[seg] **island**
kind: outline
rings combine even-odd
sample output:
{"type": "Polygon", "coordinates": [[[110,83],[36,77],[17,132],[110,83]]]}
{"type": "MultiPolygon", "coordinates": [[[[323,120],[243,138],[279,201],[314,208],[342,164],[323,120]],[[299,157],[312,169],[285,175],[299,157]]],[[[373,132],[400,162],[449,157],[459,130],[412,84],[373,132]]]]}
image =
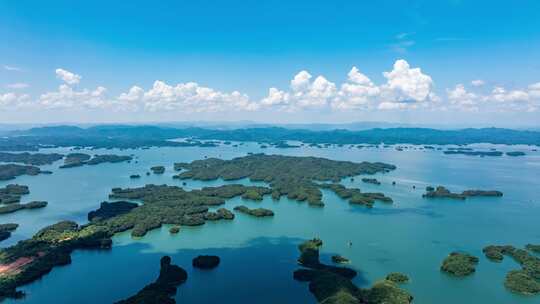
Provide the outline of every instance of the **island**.
{"type": "Polygon", "coordinates": [[[165,171],[165,167],[163,166],[154,166],[149,169],[155,174],[163,174],[165,171]]]}
{"type": "Polygon", "coordinates": [[[4,224],[0,224],[0,241],[2,241],[9,238],[11,235],[11,233],[17,229],[19,225],[15,223],[8,223],[4,224]]]}
{"type": "Polygon", "coordinates": [[[389,280],[383,280],[376,282],[370,289],[362,289],[358,287],[351,281],[357,274],[355,270],[344,267],[336,267],[323,264],[319,261],[319,249],[322,245],[321,239],[311,239],[299,245],[300,255],[298,262],[303,268],[294,271],[293,276],[294,279],[302,282],[309,282],[309,290],[315,297],[318,303],[330,304],[357,303],[378,304],[382,303],[403,304],[411,303],[413,298],[408,292],[402,289],[395,283],[389,280]]]}
{"type": "Polygon", "coordinates": [[[88,248],[105,249],[110,249],[112,242],[107,231],[93,225],[81,226],[74,222],[70,221],[62,221],[47,227],[39,231],[30,239],[20,241],[15,245],[0,250],[0,299],[8,297],[13,298],[20,298],[24,296],[23,291],[17,291],[16,288],[20,286],[34,281],[50,271],[54,267],[71,263],[71,252],[76,249],[88,248]]]}
{"type": "Polygon", "coordinates": [[[443,152],[445,154],[460,154],[470,156],[479,156],[483,157],[488,156],[495,157],[502,156],[504,152],[496,151],[474,151],[454,150],[448,150],[443,152]]]}
{"type": "Polygon", "coordinates": [[[131,161],[133,156],[126,156],[110,154],[101,155],[95,154],[93,157],[87,154],[83,153],[69,153],[64,160],[64,164],[59,168],[70,168],[77,167],[85,165],[97,165],[103,163],[117,163],[127,161],[131,161]]]}
{"type": "Polygon", "coordinates": [[[451,192],[443,186],[439,186],[435,188],[428,186],[426,189],[426,193],[421,196],[427,198],[446,198],[453,199],[464,200],[468,197],[476,197],[480,196],[491,197],[499,197],[504,196],[502,192],[494,190],[466,190],[461,193],[455,193],[451,192]]]}
{"type": "Polygon", "coordinates": [[[540,244],[528,244],[524,247],[528,250],[536,253],[540,253],[540,244]]]}
{"type": "Polygon", "coordinates": [[[372,208],[376,201],[387,203],[391,203],[393,202],[392,198],[386,196],[382,193],[376,192],[362,192],[357,188],[347,188],[341,184],[334,183],[330,184],[319,184],[319,188],[328,189],[332,191],[341,198],[349,201],[350,204],[357,205],[362,205],[367,207],[372,208]]]}
{"type": "Polygon", "coordinates": [[[245,214],[257,217],[269,217],[274,216],[274,212],[272,210],[261,208],[251,209],[245,206],[242,205],[234,207],[234,210],[245,214]]]}
{"type": "Polygon", "coordinates": [[[362,182],[367,183],[378,185],[382,184],[376,179],[374,178],[361,178],[362,182]]]}
{"type": "Polygon", "coordinates": [[[443,260],[441,267],[441,271],[460,277],[467,276],[475,272],[476,270],[476,264],[478,264],[479,260],[477,257],[464,253],[456,252],[452,252],[448,257],[443,260]]]}
{"type": "Polygon", "coordinates": [[[209,211],[204,215],[204,219],[206,220],[215,221],[224,219],[225,220],[232,220],[236,217],[235,216],[232,212],[227,209],[223,208],[219,208],[216,212],[209,211]]]}
{"type": "Polygon", "coordinates": [[[8,184],[8,185],[2,188],[0,188],[0,204],[9,204],[18,203],[20,202],[21,196],[26,195],[30,193],[29,190],[28,186],[15,184],[8,184]]]}
{"type": "Polygon", "coordinates": [[[22,153],[16,153],[0,152],[0,162],[17,163],[22,163],[22,164],[38,166],[51,164],[65,157],[61,154],[55,153],[30,153],[26,152],[22,153]]]}
{"type": "MultiPolygon", "coordinates": [[[[505,278],[504,284],[506,288],[513,292],[522,294],[531,295],[540,293],[540,258],[530,254],[527,250],[515,248],[514,246],[508,245],[490,245],[483,248],[484,253],[488,259],[494,262],[500,262],[504,259],[504,255],[509,256],[521,266],[521,269],[508,272],[505,278]]],[[[530,245],[527,249],[531,249],[530,245]]]]}
{"type": "Polygon", "coordinates": [[[193,267],[201,269],[212,269],[218,266],[220,262],[220,258],[218,256],[208,255],[200,255],[198,256],[192,260],[192,263],[193,267]]]}
{"type": "Polygon", "coordinates": [[[512,157],[525,156],[526,154],[525,152],[519,151],[513,151],[511,152],[506,152],[505,154],[508,156],[512,157]]]}
{"type": "Polygon", "coordinates": [[[184,170],[174,177],[181,179],[191,179],[207,181],[221,178],[225,180],[236,180],[247,178],[254,182],[258,181],[267,182],[272,190],[271,194],[274,199],[278,199],[282,196],[286,196],[290,199],[307,202],[312,205],[323,206],[320,181],[331,181],[336,183],[343,179],[362,174],[372,174],[393,170],[397,167],[392,165],[378,162],[373,163],[367,162],[356,163],[345,161],[336,161],[323,158],[311,157],[301,157],[259,154],[253,154],[242,157],[235,158],[231,160],[223,160],[215,158],[210,158],[203,160],[197,160],[190,163],[175,163],[175,170],[184,170]]]}
{"type": "Polygon", "coordinates": [[[12,213],[20,210],[27,209],[36,209],[46,207],[48,203],[45,201],[30,201],[32,202],[24,203],[15,203],[7,205],[1,206],[0,207],[0,214],[12,213]]]}
{"type": "Polygon", "coordinates": [[[159,275],[156,281],[146,286],[135,295],[127,299],[116,302],[116,304],[138,304],[147,303],[174,304],[177,302],[171,297],[177,293],[177,286],[178,286],[186,281],[188,276],[186,271],[180,267],[171,263],[171,258],[168,256],[163,256],[160,261],[160,270],[159,275]]]}
{"type": "Polygon", "coordinates": [[[16,178],[17,176],[26,175],[35,176],[41,173],[45,173],[45,171],[41,171],[39,167],[27,165],[9,164],[0,164],[0,181],[9,180],[16,178]]]}

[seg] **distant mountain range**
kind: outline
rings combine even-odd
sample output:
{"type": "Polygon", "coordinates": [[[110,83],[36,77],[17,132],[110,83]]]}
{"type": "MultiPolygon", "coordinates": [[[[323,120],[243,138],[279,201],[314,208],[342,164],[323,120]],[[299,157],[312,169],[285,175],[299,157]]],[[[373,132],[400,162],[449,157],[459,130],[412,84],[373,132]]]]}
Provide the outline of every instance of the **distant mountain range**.
{"type": "Polygon", "coordinates": [[[272,143],[277,143],[285,141],[301,141],[306,143],[357,144],[455,144],[460,145],[478,143],[540,145],[540,132],[536,131],[495,128],[448,130],[400,127],[396,128],[377,128],[354,131],[342,129],[324,130],[291,129],[280,127],[268,127],[225,129],[216,129],[195,127],[181,128],[166,127],[160,126],[99,125],[86,128],[71,126],[37,127],[26,130],[8,131],[0,141],[0,150],[15,150],[36,149],[42,145],[59,146],[80,146],[110,148],[130,148],[148,146],[176,146],[185,144],[169,141],[176,138],[191,138],[197,141],[219,140],[226,141],[246,141],[272,143]]]}

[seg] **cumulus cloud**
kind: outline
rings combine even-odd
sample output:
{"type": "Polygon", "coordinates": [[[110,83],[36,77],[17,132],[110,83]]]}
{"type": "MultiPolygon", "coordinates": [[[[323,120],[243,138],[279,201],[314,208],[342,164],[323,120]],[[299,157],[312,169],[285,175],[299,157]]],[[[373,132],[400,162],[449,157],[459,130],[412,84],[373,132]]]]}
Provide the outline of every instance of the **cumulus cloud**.
{"type": "Polygon", "coordinates": [[[14,89],[24,89],[29,87],[30,86],[26,83],[14,83],[6,85],[7,88],[14,89]]]}
{"type": "Polygon", "coordinates": [[[44,93],[39,97],[38,104],[46,108],[72,108],[76,107],[97,108],[104,107],[110,105],[106,98],[106,89],[100,86],[93,90],[84,89],[79,91],[75,90],[70,86],[63,84],[59,86],[58,91],[44,93]]]}
{"type": "Polygon", "coordinates": [[[237,91],[226,93],[202,86],[194,82],[182,83],[173,86],[159,80],[154,82],[152,88],[145,92],[141,87],[134,86],[127,92],[121,94],[118,98],[119,101],[137,104],[149,111],[172,110],[180,110],[188,112],[213,112],[225,110],[252,110],[256,109],[257,105],[249,101],[248,96],[237,91]]]}
{"type": "Polygon", "coordinates": [[[383,73],[383,76],[387,79],[387,83],[382,88],[391,100],[399,103],[420,102],[429,101],[433,93],[433,83],[432,79],[429,75],[423,74],[420,68],[411,68],[407,61],[401,59],[395,62],[392,71],[383,73]]]}
{"type": "Polygon", "coordinates": [[[24,105],[30,100],[30,96],[27,94],[18,94],[11,92],[7,92],[9,93],[0,94],[0,107],[19,107],[24,105]]]}
{"type": "Polygon", "coordinates": [[[81,76],[63,69],[59,68],[55,70],[55,71],[57,78],[63,80],[66,84],[70,85],[74,85],[79,83],[82,77],[81,76]]]}
{"type": "MultiPolygon", "coordinates": [[[[395,62],[390,70],[382,73],[384,81],[378,84],[355,66],[350,69],[344,82],[336,84],[322,75],[315,76],[303,69],[291,78],[288,88],[271,87],[265,97],[258,100],[251,100],[247,95],[237,91],[225,92],[201,85],[195,82],[172,84],[157,80],[147,90],[142,86],[133,85],[126,91],[111,97],[103,85],[93,89],[79,89],[73,85],[81,83],[81,76],[63,69],[55,69],[56,77],[65,82],[55,90],[41,94],[31,102],[30,95],[11,93],[0,94],[0,106],[14,106],[32,105],[32,109],[49,108],[102,109],[123,111],[188,113],[250,111],[271,109],[290,112],[312,110],[325,112],[330,111],[366,111],[389,110],[397,111],[407,109],[426,108],[438,110],[454,109],[452,110],[537,111],[540,106],[540,81],[521,88],[508,89],[502,86],[495,87],[490,92],[480,87],[486,84],[481,80],[474,80],[468,84],[460,83],[446,90],[444,101],[435,94],[433,78],[418,67],[412,67],[407,61],[400,59],[395,62]]],[[[12,89],[21,89],[27,87],[23,82],[6,86],[12,89]]]]}
{"type": "Polygon", "coordinates": [[[458,84],[452,89],[447,89],[447,94],[449,102],[454,106],[460,109],[469,110],[477,110],[477,104],[479,97],[478,95],[471,92],[468,92],[463,84],[458,84]]]}

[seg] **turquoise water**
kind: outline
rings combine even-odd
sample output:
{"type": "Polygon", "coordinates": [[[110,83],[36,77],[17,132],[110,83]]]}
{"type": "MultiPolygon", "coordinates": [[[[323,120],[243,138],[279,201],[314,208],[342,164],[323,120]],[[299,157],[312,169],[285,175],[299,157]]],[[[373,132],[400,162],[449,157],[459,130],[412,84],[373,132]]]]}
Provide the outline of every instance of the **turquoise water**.
{"type": "MultiPolygon", "coordinates": [[[[342,181],[347,186],[358,187],[365,191],[380,191],[395,199],[392,205],[377,203],[371,211],[360,206],[351,206],[331,192],[323,191],[324,208],[316,208],[283,198],[278,202],[266,197],[262,202],[244,201],[239,198],[229,200],[224,207],[231,209],[238,204],[273,209],[276,217],[258,219],[239,214],[234,221],[210,222],[200,227],[183,227],[178,235],[170,235],[167,227],[152,231],[141,239],[132,239],[128,232],[114,236],[114,248],[109,251],[75,251],[71,265],[57,268],[40,280],[23,287],[28,297],[17,303],[108,303],[130,296],[157,277],[160,257],[165,254],[171,255],[174,263],[186,268],[189,275],[188,281],[177,290],[178,303],[252,302],[259,303],[315,303],[306,283],[295,282],[292,277],[298,255],[297,246],[302,240],[316,236],[323,239],[322,259],[328,263],[332,254],[338,253],[351,259],[351,266],[360,272],[354,282],[366,288],[390,272],[397,271],[409,274],[411,282],[403,286],[415,296],[415,303],[540,303],[540,298],[515,295],[505,289],[503,283],[506,271],[520,267],[508,258],[502,263],[490,263],[480,251],[487,244],[511,244],[519,247],[527,243],[540,243],[540,202],[537,195],[540,188],[540,152],[531,152],[529,147],[496,147],[500,150],[524,150],[529,154],[524,157],[475,157],[443,154],[439,151],[409,150],[398,152],[393,149],[359,149],[346,147],[285,149],[259,149],[255,143],[237,147],[225,146],[214,148],[156,148],[147,150],[103,151],[87,151],[93,153],[135,154],[137,162],[91,166],[58,170],[59,162],[42,168],[54,171],[53,175],[23,176],[9,182],[0,182],[0,187],[12,182],[29,185],[31,193],[22,200],[48,200],[47,208],[19,212],[0,216],[0,222],[15,222],[21,225],[11,238],[0,244],[6,246],[30,236],[42,227],[63,219],[70,219],[85,223],[87,211],[96,209],[101,201],[106,200],[111,188],[141,186],[147,183],[181,185],[180,181],[172,180],[174,162],[183,162],[210,157],[230,158],[256,152],[305,156],[311,155],[341,160],[362,161],[381,161],[397,165],[397,170],[376,176],[383,184],[379,186],[362,183],[359,179],[342,181]],[[441,184],[454,191],[474,188],[502,190],[503,198],[472,198],[465,201],[427,200],[421,198],[425,186],[441,184]],[[481,258],[476,273],[464,279],[451,278],[439,271],[440,263],[449,252],[466,251],[481,258]],[[192,270],[191,259],[198,254],[217,254],[223,261],[217,269],[210,271],[192,270]],[[166,165],[165,175],[144,175],[153,165],[166,165]],[[141,174],[141,180],[129,180],[130,174],[141,174]]],[[[209,182],[187,181],[186,189],[223,184],[220,180],[209,182]]],[[[66,148],[43,150],[67,152],[66,148]]],[[[252,184],[247,180],[241,180],[242,184],[252,184]]]]}

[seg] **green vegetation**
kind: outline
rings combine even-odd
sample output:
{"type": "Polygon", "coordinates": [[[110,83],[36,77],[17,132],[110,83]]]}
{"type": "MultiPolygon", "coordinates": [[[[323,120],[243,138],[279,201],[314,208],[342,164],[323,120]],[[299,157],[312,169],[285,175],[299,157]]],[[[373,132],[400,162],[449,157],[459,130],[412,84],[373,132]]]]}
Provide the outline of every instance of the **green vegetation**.
{"type": "MultiPolygon", "coordinates": [[[[504,284],[506,288],[507,288],[513,292],[524,294],[536,294],[540,293],[540,258],[530,254],[526,249],[518,249],[510,245],[499,246],[493,245],[484,247],[483,252],[491,261],[499,262],[503,260],[505,255],[512,257],[517,263],[521,265],[521,270],[511,270],[506,276],[504,284]]],[[[527,249],[536,248],[528,246],[527,249]]]]}
{"type": "Polygon", "coordinates": [[[176,234],[180,232],[180,226],[175,225],[177,226],[172,226],[169,230],[170,233],[172,234],[176,234]]]}
{"type": "Polygon", "coordinates": [[[88,219],[90,222],[94,222],[111,218],[130,212],[134,208],[138,207],[138,204],[124,201],[119,201],[115,202],[102,202],[99,209],[92,211],[88,213],[88,219]]]}
{"type": "Polygon", "coordinates": [[[139,179],[141,176],[138,174],[134,174],[129,176],[131,177],[129,178],[134,179],[139,179]]]}
{"type": "Polygon", "coordinates": [[[396,272],[394,272],[387,275],[386,280],[391,281],[398,284],[407,283],[409,280],[408,276],[404,274],[396,272]]]}
{"type": "Polygon", "coordinates": [[[39,167],[25,165],[9,164],[0,165],[0,181],[13,179],[18,176],[25,175],[35,176],[41,173],[45,173],[45,171],[41,171],[39,167]]]}
{"type": "Polygon", "coordinates": [[[135,295],[127,299],[116,302],[116,304],[174,304],[177,302],[171,297],[177,292],[177,286],[185,282],[188,276],[186,271],[182,268],[176,265],[171,264],[171,259],[168,255],[161,258],[160,265],[160,272],[156,281],[146,286],[135,295]]]}
{"type": "Polygon", "coordinates": [[[328,189],[334,192],[341,198],[349,201],[350,204],[363,205],[369,208],[373,207],[375,201],[379,201],[387,203],[392,203],[393,201],[390,197],[386,197],[383,193],[368,193],[370,192],[363,193],[357,188],[347,188],[341,184],[334,183],[330,184],[319,184],[319,188],[328,189]]]}
{"type": "Polygon", "coordinates": [[[0,224],[0,241],[2,241],[9,238],[11,236],[11,232],[12,232],[18,228],[18,224],[14,223],[8,223],[6,224],[0,224]]]}
{"type": "Polygon", "coordinates": [[[257,217],[269,217],[274,216],[274,212],[271,210],[263,208],[249,209],[248,207],[241,205],[242,206],[238,206],[234,207],[234,210],[239,212],[257,217]]]}
{"type": "Polygon", "coordinates": [[[426,189],[426,193],[422,195],[425,198],[446,198],[453,199],[464,200],[468,197],[484,196],[491,197],[499,197],[504,196],[502,192],[494,190],[466,190],[461,193],[453,193],[443,186],[439,186],[435,189],[429,185],[426,189]]]}
{"type": "Polygon", "coordinates": [[[20,298],[24,295],[21,291],[17,291],[16,288],[24,284],[34,281],[50,271],[54,266],[70,264],[71,260],[70,256],[72,251],[79,248],[110,248],[112,242],[110,238],[110,234],[105,230],[95,226],[90,225],[84,226],[78,226],[75,222],[67,221],[63,221],[45,228],[36,233],[31,239],[18,242],[16,245],[0,250],[0,266],[4,269],[0,274],[0,299],[6,297],[20,298]]]}
{"type": "Polygon", "coordinates": [[[59,168],[70,168],[74,167],[83,166],[87,161],[91,159],[91,156],[87,154],[83,153],[70,153],[65,157],[64,162],[64,164],[59,168]]]}
{"type": "Polygon", "coordinates": [[[9,184],[3,188],[0,188],[0,204],[10,204],[19,203],[22,195],[26,195],[30,193],[28,187],[24,185],[13,184],[9,184]]]}
{"type": "Polygon", "coordinates": [[[371,174],[393,170],[395,166],[382,163],[371,163],[367,162],[357,163],[345,161],[335,161],[322,158],[310,157],[298,157],[275,155],[254,154],[229,160],[224,160],[213,158],[194,161],[190,163],[175,163],[175,170],[186,170],[175,176],[180,179],[213,180],[220,178],[227,180],[236,180],[248,177],[251,181],[263,181],[269,183],[272,190],[271,194],[274,199],[278,199],[285,194],[290,199],[307,202],[312,205],[323,206],[322,195],[318,181],[327,181],[338,182],[343,178],[363,174],[371,174]]]}
{"type": "Polygon", "coordinates": [[[204,216],[205,221],[206,220],[214,221],[223,219],[226,220],[230,220],[234,219],[235,215],[230,211],[224,208],[220,208],[215,212],[208,211],[204,216]]]}
{"type": "Polygon", "coordinates": [[[319,303],[330,304],[357,304],[361,303],[374,304],[402,304],[411,303],[413,298],[409,293],[404,290],[399,288],[395,282],[385,280],[375,283],[371,289],[360,289],[350,281],[358,274],[352,268],[328,266],[319,262],[319,249],[322,245],[321,239],[313,239],[305,242],[299,245],[300,254],[299,262],[304,268],[296,270],[293,276],[295,280],[309,282],[309,289],[313,294],[319,303]]]}
{"type": "Polygon", "coordinates": [[[517,144],[540,145],[540,132],[532,131],[495,128],[448,130],[440,130],[424,128],[380,128],[357,131],[340,130],[324,131],[314,131],[299,129],[291,129],[274,127],[262,128],[251,128],[227,130],[218,130],[198,128],[190,128],[180,129],[151,126],[118,126],[97,126],[84,129],[77,127],[67,126],[45,127],[13,132],[7,137],[0,139],[0,150],[11,151],[36,150],[43,145],[64,147],[125,148],[143,148],[153,146],[216,146],[211,142],[205,142],[201,140],[211,140],[271,143],[276,143],[286,141],[299,141],[310,144],[379,144],[383,142],[387,144],[418,144],[433,145],[482,143],[505,144],[517,144]],[[170,139],[195,137],[196,139],[184,142],[172,141],[170,139]]]}
{"type": "Polygon", "coordinates": [[[133,157],[129,156],[123,156],[111,154],[99,155],[95,154],[92,158],[90,155],[83,153],[72,153],[68,154],[64,160],[64,165],[60,166],[60,168],[68,168],[77,167],[85,165],[97,165],[103,163],[115,163],[127,161],[131,161],[133,157]]]}
{"type": "Polygon", "coordinates": [[[192,263],[193,267],[203,269],[212,269],[218,266],[220,262],[220,258],[218,256],[206,255],[200,255],[198,256],[192,260],[192,263]]]}
{"type": "Polygon", "coordinates": [[[441,266],[441,270],[450,274],[461,277],[469,275],[475,272],[476,268],[476,264],[478,264],[479,260],[478,258],[468,254],[464,253],[452,252],[443,262],[441,266]]]}
{"type": "Polygon", "coordinates": [[[540,244],[528,244],[524,247],[528,250],[536,253],[540,253],[540,244]]]}
{"type": "Polygon", "coordinates": [[[0,152],[0,162],[18,163],[22,163],[28,165],[40,166],[43,165],[51,164],[54,162],[63,158],[63,154],[51,153],[52,154],[36,153],[34,154],[26,152],[22,153],[14,153],[0,152]]]}
{"type": "Polygon", "coordinates": [[[12,213],[23,209],[36,209],[46,207],[48,203],[45,201],[31,201],[33,202],[23,203],[25,204],[15,203],[11,204],[2,206],[0,208],[0,214],[12,213]]]}

